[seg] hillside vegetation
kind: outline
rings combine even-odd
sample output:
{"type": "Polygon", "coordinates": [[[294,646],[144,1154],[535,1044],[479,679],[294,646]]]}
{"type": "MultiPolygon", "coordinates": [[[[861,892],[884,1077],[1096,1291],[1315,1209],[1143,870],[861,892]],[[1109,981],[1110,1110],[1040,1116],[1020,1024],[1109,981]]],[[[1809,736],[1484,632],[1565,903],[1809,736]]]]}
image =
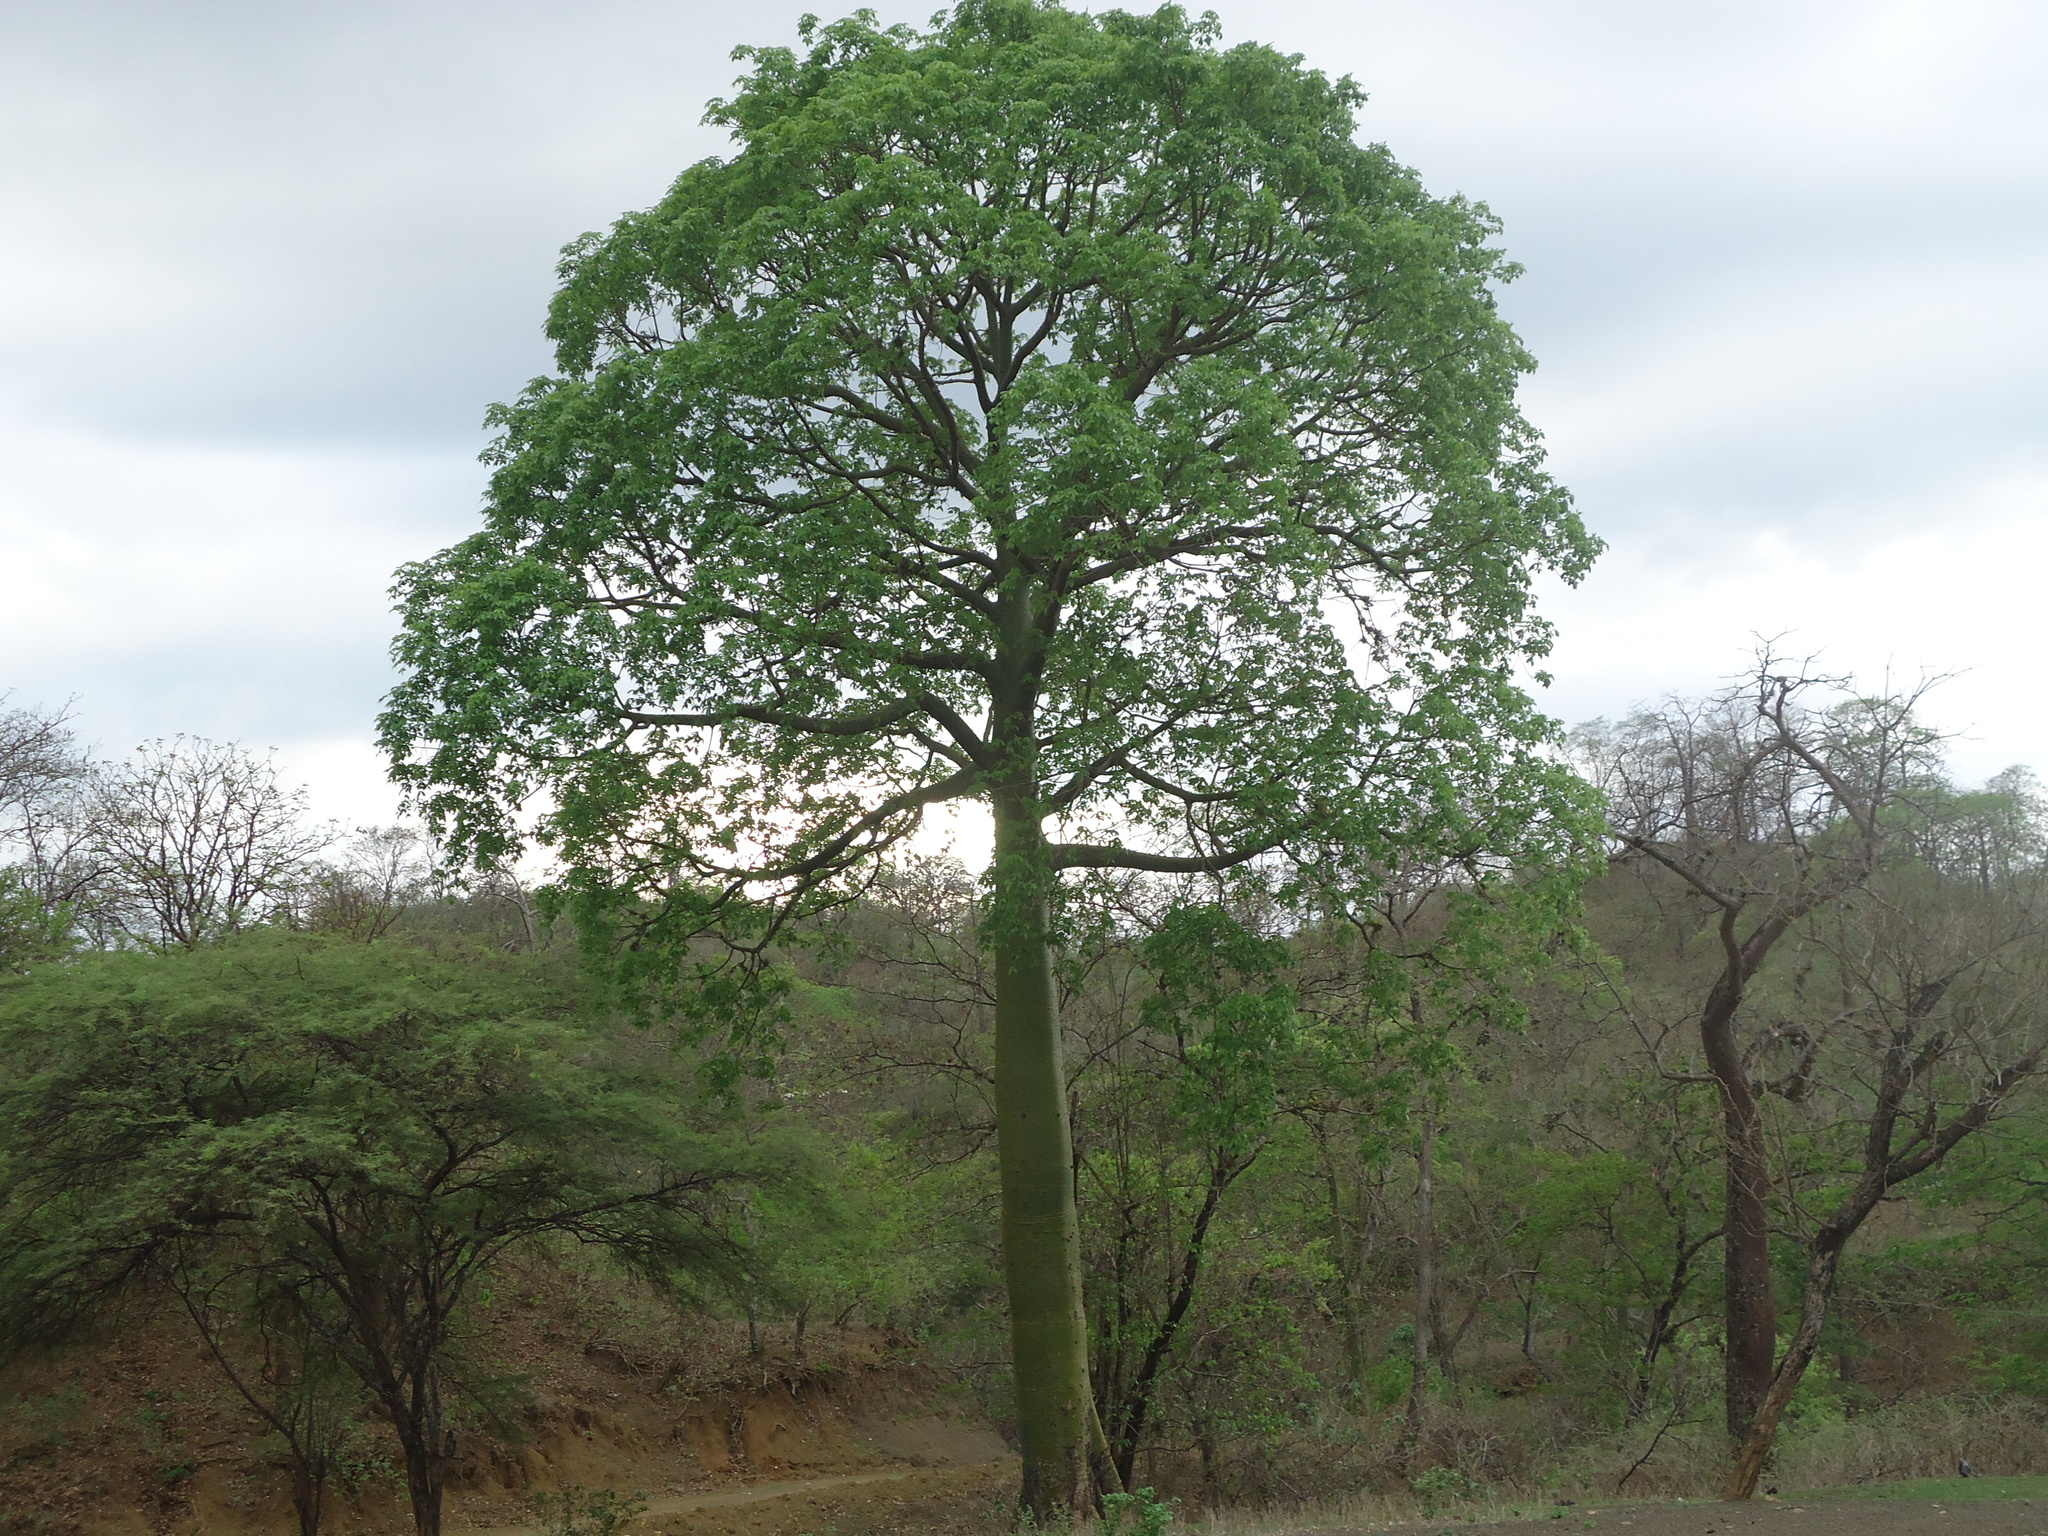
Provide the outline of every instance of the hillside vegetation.
{"type": "Polygon", "coordinates": [[[2048,812],[2027,772],[1958,784],[1914,691],[1862,689],[1765,649],[1734,687],[1566,732],[1538,704],[1555,635],[1537,599],[1600,555],[1522,405],[1533,358],[1499,304],[1518,272],[1484,203],[1438,193],[1360,130],[1361,87],[1180,9],[1082,11],[1041,0],[962,0],[918,29],[859,11],[756,49],[706,120],[728,136],[652,204],[564,247],[543,373],[488,413],[490,479],[471,533],[402,569],[378,749],[421,829],[321,829],[263,759],[186,738],[95,763],[48,713],[0,716],[0,1363],[18,1373],[4,1476],[34,1522],[224,1522],[220,1475],[288,1505],[301,1533],[404,1513],[422,1536],[530,1492],[562,1536],[620,1527],[642,1476],[654,1518],[708,1519],[708,1484],[778,1459],[753,1420],[778,1381],[803,1422],[881,1423],[880,1387],[925,1380],[905,1409],[1004,1456],[983,1524],[1158,1536],[1173,1500],[1212,1511],[1400,1494],[1424,1511],[1516,1490],[1757,1494],[1800,1481],[2037,1470],[2048,1376],[2038,1079],[2048,1056],[2048,812]],[[577,1362],[603,1357],[642,1373],[602,1491],[573,1486],[606,1400],[577,1362]],[[931,816],[984,818],[986,868],[929,857],[931,816]]]}
{"type": "MultiPolygon", "coordinates": [[[[1733,1021],[1761,1129],[1775,1385],[1815,1311],[1815,1272],[1837,1261],[1764,1478],[1794,1487],[2048,1465],[2048,1308],[2042,1304],[2044,1127],[2028,1090],[2042,1035],[2042,811],[2024,774],[1964,793],[1905,714],[1853,699],[1782,722],[1827,775],[1804,801],[1789,798],[1788,747],[1728,701],[1583,734],[1580,759],[1617,806],[1606,867],[1571,902],[1543,880],[1499,890],[1447,871],[1389,872],[1371,918],[1311,922],[1205,883],[1121,874],[1075,883],[1055,914],[1094,1402],[1116,1484],[1202,1508],[1310,1503],[1364,1491],[1694,1494],[1719,1486],[1730,1450],[1730,1118],[1700,1033],[1731,970],[1721,919],[1738,892],[1751,964],[1733,1021]],[[1675,763],[1695,806],[1655,833],[1622,819],[1675,763]],[[1830,1250],[1876,1158],[1887,1187],[1830,1250]],[[1761,952],[1751,929],[1790,912],[1761,952]]],[[[98,1530],[241,1506],[370,1530],[452,1493],[465,1521],[519,1519],[530,1495],[576,1485],[674,1493],[739,1477],[857,1469],[923,1453],[859,1443],[908,1420],[1014,1437],[992,1132],[991,999],[981,888],[954,862],[906,859],[775,949],[776,1011],[745,1042],[623,1002],[604,956],[508,876],[456,892],[402,836],[326,846],[274,795],[284,856],[268,890],[210,929],[154,927],[147,882],[102,870],[46,904],[61,863],[20,861],[0,1009],[0,1313],[10,1350],[0,1482],[14,1530],[98,1530]],[[800,1453],[769,1399],[781,1391],[829,1446],[800,1453]]],[[[62,732],[23,806],[83,860],[108,800],[58,802],[98,770],[61,756],[62,732]]],[[[229,862],[188,869],[184,909],[225,911],[229,862]]],[[[165,756],[200,779],[249,765],[227,748],[165,756]]],[[[201,794],[179,836],[193,844],[226,814],[201,794]]]]}

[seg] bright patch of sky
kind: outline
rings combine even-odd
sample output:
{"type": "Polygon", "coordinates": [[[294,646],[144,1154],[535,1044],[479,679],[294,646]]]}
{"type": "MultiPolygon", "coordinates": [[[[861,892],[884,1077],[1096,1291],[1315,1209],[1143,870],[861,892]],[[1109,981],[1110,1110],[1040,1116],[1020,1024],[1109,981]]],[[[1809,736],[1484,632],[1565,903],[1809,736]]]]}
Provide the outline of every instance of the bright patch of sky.
{"type": "MultiPolygon", "coordinates": [[[[792,42],[802,3],[444,0],[333,5],[77,3],[0,9],[0,685],[20,704],[75,700],[81,733],[109,753],[180,731],[275,748],[327,816],[368,822],[394,813],[370,736],[389,672],[387,587],[396,564],[430,554],[474,526],[484,407],[547,366],[540,327],[560,244],[658,196],[678,169],[722,146],[700,114],[736,75],[735,44],[792,42]]],[[[1542,363],[1525,400],[1608,554],[1583,588],[1546,597],[1560,632],[1547,708],[1571,721],[1714,685],[1739,669],[1757,634],[1869,678],[1954,672],[1930,703],[1969,777],[2048,758],[2038,590],[2048,534],[2048,10],[2026,3],[1731,3],[1706,8],[1612,0],[1221,0],[1226,40],[1269,40],[1368,90],[1362,130],[1418,169],[1431,189],[1487,201],[1527,274],[1503,301],[1542,363]]],[[[881,6],[885,20],[924,20],[926,1],[881,6]]]]}

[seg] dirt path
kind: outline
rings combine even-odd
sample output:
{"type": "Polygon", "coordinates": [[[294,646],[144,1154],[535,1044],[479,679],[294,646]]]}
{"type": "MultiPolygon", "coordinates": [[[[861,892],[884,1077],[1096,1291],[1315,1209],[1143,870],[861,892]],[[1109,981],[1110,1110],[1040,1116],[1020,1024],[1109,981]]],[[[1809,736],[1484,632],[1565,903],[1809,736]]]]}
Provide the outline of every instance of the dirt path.
{"type": "MultiPolygon", "coordinates": [[[[1006,1462],[937,1468],[901,1466],[882,1470],[760,1482],[718,1490],[650,1496],[647,1511],[627,1529],[635,1536],[674,1532],[768,1533],[796,1526],[815,1525],[844,1533],[851,1529],[894,1528],[919,1505],[935,1497],[949,1503],[972,1497],[982,1483],[996,1481],[1005,1486],[1014,1474],[1006,1462]]],[[[462,1536],[543,1536],[537,1524],[474,1529],[462,1536]]]]}
{"type": "MultiPolygon", "coordinates": [[[[1819,1493],[1743,1504],[1678,1501],[1592,1508],[1553,1506],[1522,1516],[1459,1509],[1425,1520],[1363,1526],[1265,1527],[1260,1536],[1577,1536],[1590,1531],[1612,1536],[2048,1536],[2048,1478],[2013,1478],[2008,1497],[1979,1497],[1982,1485],[1959,1491],[1952,1480],[1896,1486],[1877,1497],[1819,1493]]],[[[1015,1464],[1007,1460],[965,1466],[879,1469],[658,1496],[629,1529],[629,1536],[993,1536],[1007,1532],[1015,1464]]],[[[529,1524],[466,1532],[463,1536],[543,1536],[529,1524]]],[[[1169,1531],[1199,1536],[1203,1523],[1199,1517],[1169,1531]]]]}
{"type": "MultiPolygon", "coordinates": [[[[869,1473],[836,1475],[817,1478],[754,1483],[738,1488],[701,1493],[665,1495],[649,1499],[646,1513],[640,1523],[655,1521],[661,1517],[709,1509],[715,1509],[883,1481],[900,1481],[912,1476],[916,1469],[907,1467],[869,1473]]],[[[541,1527],[520,1525],[473,1530],[467,1536],[536,1536],[541,1527]]]]}

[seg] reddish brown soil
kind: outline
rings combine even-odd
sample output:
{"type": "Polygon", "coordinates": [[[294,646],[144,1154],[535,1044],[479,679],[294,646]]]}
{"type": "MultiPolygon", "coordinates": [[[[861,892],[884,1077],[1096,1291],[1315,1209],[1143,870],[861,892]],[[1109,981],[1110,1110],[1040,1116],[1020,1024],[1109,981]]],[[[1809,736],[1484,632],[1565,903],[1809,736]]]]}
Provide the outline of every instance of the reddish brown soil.
{"type": "MultiPolygon", "coordinates": [[[[465,1425],[448,1499],[447,1529],[482,1536],[532,1536],[532,1493],[578,1486],[644,1494],[650,1508],[632,1536],[1005,1536],[1012,1529],[1016,1464],[977,1406],[946,1378],[905,1358],[885,1337],[854,1334],[813,1341],[810,1359],[747,1355],[743,1338],[675,1335],[672,1313],[637,1314],[615,1295],[599,1304],[539,1282],[507,1287],[476,1356],[518,1382],[493,1433],[465,1425]]],[[[281,1536],[294,1528],[275,1451],[188,1334],[168,1317],[135,1316],[86,1348],[0,1375],[0,1536],[281,1536]]],[[[1705,1503],[1557,1509],[1544,1519],[1491,1522],[1458,1514],[1371,1529],[1386,1536],[1520,1536],[1595,1531],[1614,1536],[1895,1536],[1928,1532],[1975,1536],[2048,1536],[2048,1499],[2026,1503],[1808,1499],[1737,1506],[1705,1503]]],[[[329,1505],[332,1536],[401,1536],[411,1528],[401,1488],[387,1471],[329,1505]]],[[[368,1416],[357,1426],[367,1451],[396,1462],[387,1428],[368,1416]]],[[[1290,1530],[1276,1519],[1260,1536],[1363,1536],[1363,1526],[1290,1530]]],[[[1207,1521],[1194,1513],[1171,1530],[1200,1536],[1207,1521]]]]}
{"type": "MultiPolygon", "coordinates": [[[[632,1526],[633,1536],[909,1536],[1007,1536],[1013,1526],[1017,1470],[1008,1459],[970,1467],[913,1469],[769,1483],[713,1494],[670,1496],[651,1500],[648,1514],[632,1526]]],[[[529,1526],[477,1532],[473,1536],[535,1536],[529,1526]]]]}
{"type": "MultiPolygon", "coordinates": [[[[901,1358],[879,1336],[840,1336],[807,1363],[749,1358],[729,1340],[699,1337],[657,1348],[628,1328],[576,1327],[552,1297],[502,1309],[488,1341],[491,1368],[521,1379],[494,1434],[475,1424],[461,1432],[445,1509],[449,1531],[522,1529],[532,1518],[532,1493],[578,1486],[643,1494],[656,1517],[638,1531],[690,1530],[729,1536],[848,1536],[912,1528],[938,1536],[975,1533],[1014,1477],[1003,1441],[945,1377],[901,1358]]],[[[184,1331],[163,1317],[131,1319],[92,1345],[0,1376],[0,1536],[267,1536],[296,1529],[275,1447],[184,1331]]],[[[333,1536],[397,1536],[411,1529],[389,1428],[367,1415],[357,1426],[362,1447],[387,1466],[328,1507],[333,1536]]]]}

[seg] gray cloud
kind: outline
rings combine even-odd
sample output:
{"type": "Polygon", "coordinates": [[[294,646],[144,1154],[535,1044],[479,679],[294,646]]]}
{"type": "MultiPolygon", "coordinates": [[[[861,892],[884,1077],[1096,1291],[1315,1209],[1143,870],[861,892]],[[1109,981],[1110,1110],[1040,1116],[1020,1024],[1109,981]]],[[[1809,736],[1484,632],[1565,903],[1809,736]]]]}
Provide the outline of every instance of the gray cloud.
{"type": "Polygon", "coordinates": [[[721,137],[699,125],[704,101],[736,73],[726,54],[749,30],[735,10],[708,6],[427,6],[414,7],[90,6],[9,11],[0,82],[0,183],[14,232],[0,256],[0,333],[9,359],[0,387],[37,416],[167,436],[262,442],[446,443],[473,440],[482,407],[545,364],[539,330],[556,251],[565,240],[657,195],[683,163],[718,149],[721,137]]]}
{"type": "MultiPolygon", "coordinates": [[[[735,77],[734,45],[792,43],[800,4],[653,3],[153,4],[87,3],[0,11],[0,518],[0,683],[27,697],[83,696],[89,729],[113,746],[178,727],[263,742],[360,741],[387,678],[385,589],[392,567],[460,536],[474,515],[481,411],[548,363],[540,327],[561,244],[655,198],[683,165],[722,147],[701,112],[735,77]]],[[[1487,201],[1528,273],[1502,300],[1543,363],[1526,397],[1588,519],[1616,545],[1616,559],[1558,610],[1601,646],[1574,649],[1558,707],[1577,711],[1646,682],[1603,661],[1620,635],[1718,578],[1741,539],[1744,560],[1820,560],[1808,573],[1861,571],[1872,547],[1942,523],[1970,538],[2048,505],[2048,305],[2037,277],[2048,257],[2048,13],[2030,4],[1824,0],[1689,7],[1512,0],[1225,0],[1225,37],[1268,39],[1366,87],[1363,134],[1386,142],[1433,186],[1487,201]]],[[[1643,649],[1690,678],[1732,666],[1748,626],[1796,627],[1798,592],[1765,581],[1723,616],[1692,609],[1690,647],[1643,649]]],[[[1950,625],[1895,636],[1923,653],[1966,631],[1950,625]]],[[[1997,651],[2015,631],[1968,629],[1967,647],[1997,651]]],[[[883,6],[884,19],[924,20],[924,3],[883,6]]],[[[1978,666],[1977,651],[1902,659],[1978,666]]]]}

